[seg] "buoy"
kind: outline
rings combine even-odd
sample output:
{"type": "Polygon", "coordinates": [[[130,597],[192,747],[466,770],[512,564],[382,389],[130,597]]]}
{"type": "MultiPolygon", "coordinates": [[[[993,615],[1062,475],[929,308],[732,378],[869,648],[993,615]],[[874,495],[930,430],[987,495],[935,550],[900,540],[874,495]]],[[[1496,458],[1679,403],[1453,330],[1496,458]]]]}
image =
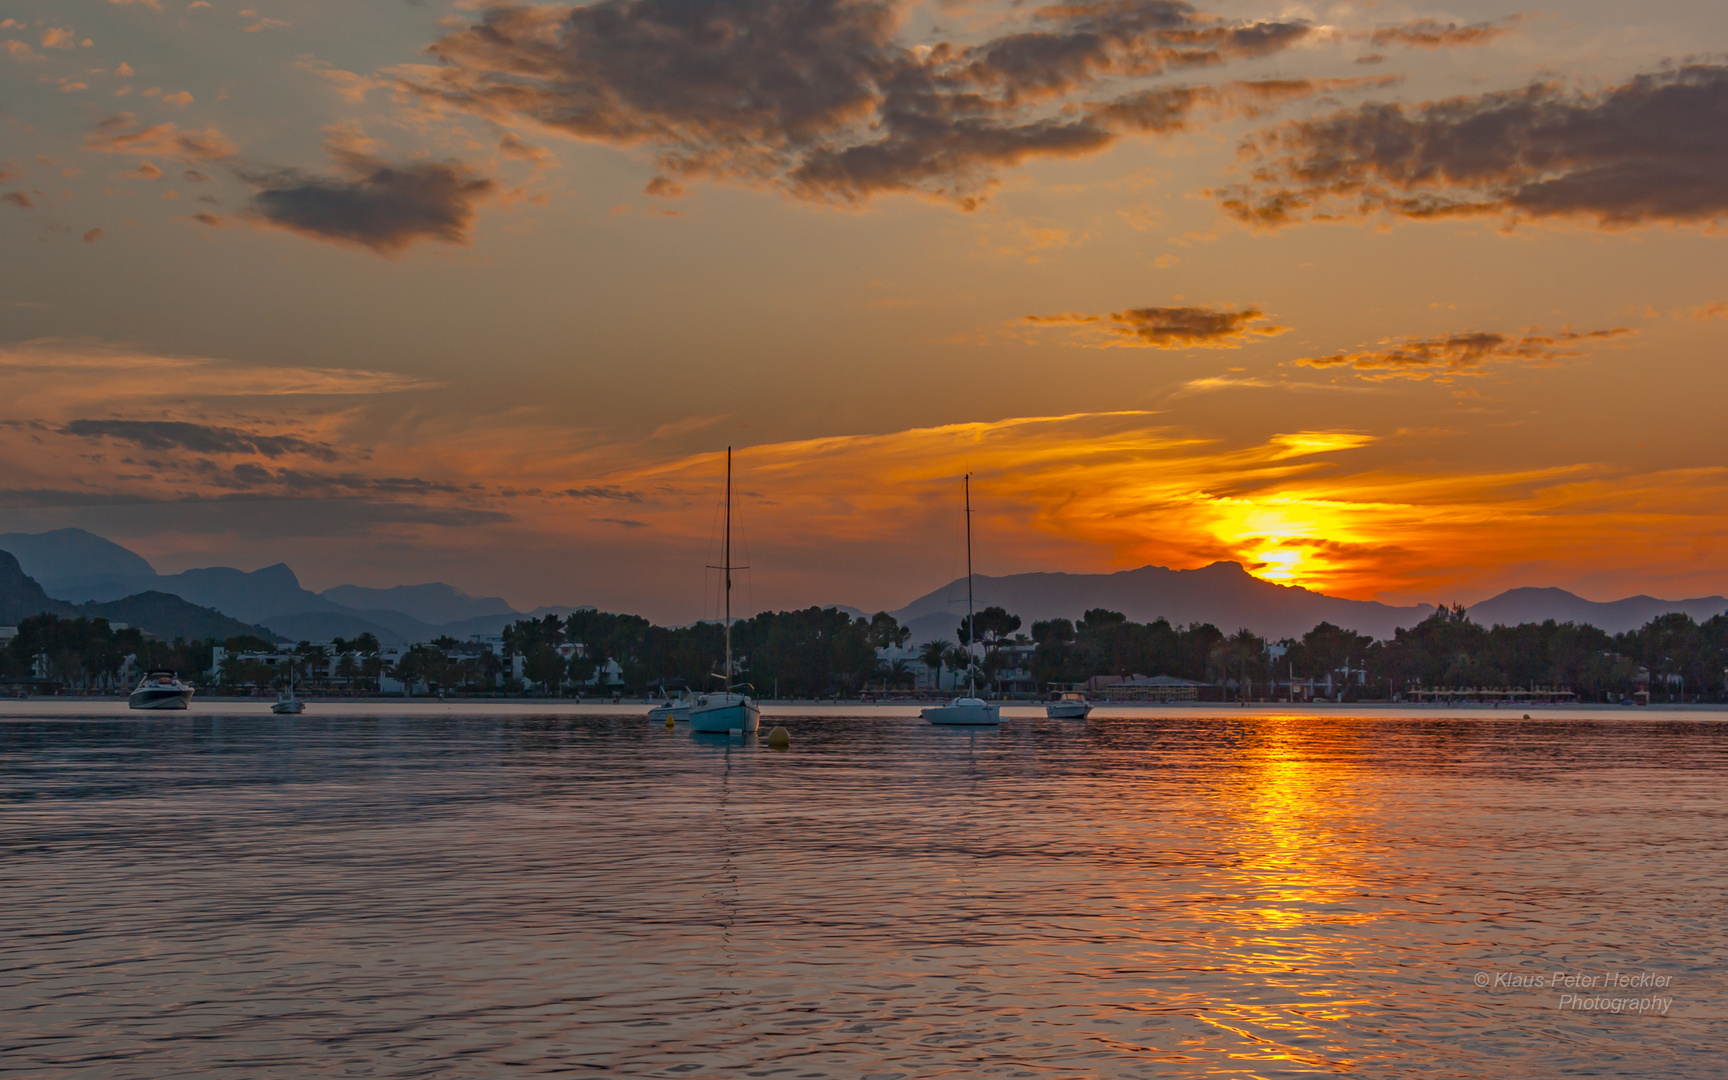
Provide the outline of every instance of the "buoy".
{"type": "Polygon", "coordinates": [[[668,715],[665,725],[668,730],[673,730],[675,727],[675,722],[672,716],[668,715]]]}
{"type": "Polygon", "coordinates": [[[790,746],[790,738],[788,730],[782,726],[777,726],[770,733],[768,737],[768,744],[771,748],[784,749],[790,746]]]}
{"type": "Polygon", "coordinates": [[[1523,720],[1527,720],[1531,719],[1530,714],[1525,713],[1527,714],[1523,714],[1523,720]]]}

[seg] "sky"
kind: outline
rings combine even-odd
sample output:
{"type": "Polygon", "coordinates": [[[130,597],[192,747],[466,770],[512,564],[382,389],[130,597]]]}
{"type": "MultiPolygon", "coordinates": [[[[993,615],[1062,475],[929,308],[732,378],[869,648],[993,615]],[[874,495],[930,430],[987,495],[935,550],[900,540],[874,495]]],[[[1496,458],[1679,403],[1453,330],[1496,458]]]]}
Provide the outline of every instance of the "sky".
{"type": "Polygon", "coordinates": [[[0,23],[0,532],[81,526],[134,548],[162,570],[289,563],[309,588],[443,581],[520,605],[590,604],[673,622],[714,614],[717,505],[733,447],[744,610],[838,603],[891,610],[964,572],[960,477],[971,474],[978,572],[1096,571],[1237,561],[1264,579],[1367,600],[1471,603],[1516,585],[1562,586],[1592,599],[1728,594],[1728,370],[1728,6],[1717,2],[1407,5],[1110,0],[1069,4],[847,0],[611,0],[585,5],[429,0],[5,0],[0,23]]]}

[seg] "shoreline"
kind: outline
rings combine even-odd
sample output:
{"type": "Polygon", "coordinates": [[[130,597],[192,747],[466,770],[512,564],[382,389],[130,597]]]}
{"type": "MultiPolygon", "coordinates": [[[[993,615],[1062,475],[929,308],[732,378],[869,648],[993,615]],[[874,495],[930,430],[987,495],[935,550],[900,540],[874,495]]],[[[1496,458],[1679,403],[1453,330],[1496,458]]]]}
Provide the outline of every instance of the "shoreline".
{"type": "MultiPolygon", "coordinates": [[[[1609,720],[1692,721],[1728,720],[1728,704],[1658,704],[1642,706],[1558,704],[1478,705],[1467,706],[1406,703],[1307,704],[1267,703],[1189,703],[1117,703],[1096,705],[1088,721],[1048,721],[1067,724],[1164,716],[1190,718],[1329,718],[1354,720],[1416,718],[1528,721],[1609,720]]],[[[610,716],[645,718],[649,705],[640,701],[577,703],[569,699],[529,699],[345,698],[304,698],[306,712],[283,720],[329,717],[610,716]]],[[[190,710],[132,711],[123,696],[81,697],[0,698],[0,721],[36,720],[181,719],[269,716],[273,698],[194,698],[190,710]]],[[[847,717],[916,718],[927,702],[826,702],[762,701],[763,720],[773,717],[813,719],[847,717]]],[[[1046,720],[1042,702],[1003,703],[1003,721],[1046,720]]]]}

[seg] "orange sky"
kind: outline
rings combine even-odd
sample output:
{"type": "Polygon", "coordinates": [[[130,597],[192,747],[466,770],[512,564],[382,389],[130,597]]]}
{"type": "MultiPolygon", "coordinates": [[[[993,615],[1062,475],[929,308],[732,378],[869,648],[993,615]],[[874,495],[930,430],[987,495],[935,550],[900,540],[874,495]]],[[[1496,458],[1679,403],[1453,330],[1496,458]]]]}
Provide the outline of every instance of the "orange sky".
{"type": "Polygon", "coordinates": [[[1684,59],[1728,45],[1728,12],[1710,4],[1570,5],[1563,15],[1490,7],[1187,5],[1138,0],[1069,6],[716,2],[694,23],[680,5],[633,0],[599,5],[164,5],[94,1],[37,5],[1,23],[0,229],[16,258],[0,261],[0,532],[79,525],[133,546],[163,569],[290,562],[310,587],[440,580],[518,603],[593,603],[670,620],[700,616],[724,447],[735,446],[754,607],[834,602],[893,608],[957,575],[958,477],[973,472],[981,573],[1239,562],[1266,579],[1388,602],[1476,600],[1513,585],[1561,585],[1595,599],[1728,593],[1721,409],[1728,308],[1721,244],[1728,199],[1728,67],[1684,59]]]}

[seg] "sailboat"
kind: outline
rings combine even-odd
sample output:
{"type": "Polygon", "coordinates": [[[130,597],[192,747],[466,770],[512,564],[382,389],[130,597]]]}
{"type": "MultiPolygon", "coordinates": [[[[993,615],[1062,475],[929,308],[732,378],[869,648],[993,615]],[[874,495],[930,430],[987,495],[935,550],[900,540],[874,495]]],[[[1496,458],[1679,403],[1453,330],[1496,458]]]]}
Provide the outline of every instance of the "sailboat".
{"type": "Polygon", "coordinates": [[[974,615],[971,515],[969,495],[969,473],[963,479],[965,499],[967,553],[967,578],[968,598],[967,633],[968,683],[967,696],[957,698],[948,705],[921,709],[921,714],[930,724],[949,726],[973,726],[996,725],[1000,723],[1000,706],[985,701],[975,696],[975,668],[971,662],[971,645],[976,639],[974,615]]]}
{"type": "Polygon", "coordinates": [[[271,712],[277,714],[301,714],[304,709],[304,703],[295,695],[295,664],[290,661],[290,680],[287,688],[279,697],[278,701],[271,705],[271,712]]]}
{"type": "Polygon", "coordinates": [[[725,665],[721,691],[702,694],[689,709],[689,718],[692,731],[709,733],[756,732],[760,722],[760,708],[743,690],[754,688],[733,683],[734,669],[731,638],[730,593],[732,585],[731,571],[746,567],[734,567],[730,560],[732,477],[732,451],[727,447],[725,530],[722,566],[718,567],[724,575],[725,665]]]}

